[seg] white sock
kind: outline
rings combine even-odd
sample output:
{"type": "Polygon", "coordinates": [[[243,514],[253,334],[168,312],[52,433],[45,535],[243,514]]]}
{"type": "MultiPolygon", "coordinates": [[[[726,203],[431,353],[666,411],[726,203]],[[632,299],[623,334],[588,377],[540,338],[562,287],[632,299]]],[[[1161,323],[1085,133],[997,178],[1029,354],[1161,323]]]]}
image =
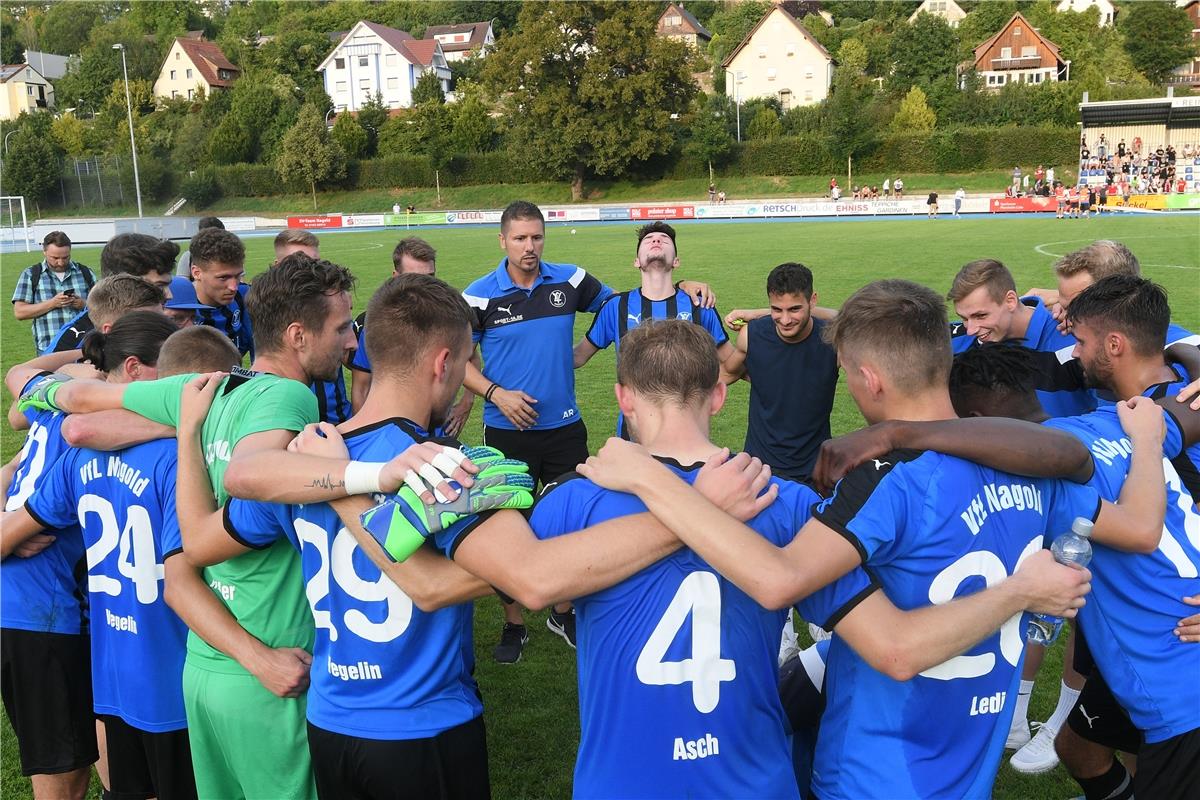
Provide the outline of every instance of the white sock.
{"type": "Polygon", "coordinates": [[[1028,708],[1034,685],[1034,681],[1021,680],[1013,719],[1011,727],[1028,726],[1028,708]]]}
{"type": "Polygon", "coordinates": [[[1057,705],[1049,720],[1045,723],[1045,727],[1051,727],[1056,731],[1060,730],[1071,710],[1074,706],[1080,694],[1080,690],[1073,689],[1063,682],[1060,688],[1060,694],[1057,705]]]}

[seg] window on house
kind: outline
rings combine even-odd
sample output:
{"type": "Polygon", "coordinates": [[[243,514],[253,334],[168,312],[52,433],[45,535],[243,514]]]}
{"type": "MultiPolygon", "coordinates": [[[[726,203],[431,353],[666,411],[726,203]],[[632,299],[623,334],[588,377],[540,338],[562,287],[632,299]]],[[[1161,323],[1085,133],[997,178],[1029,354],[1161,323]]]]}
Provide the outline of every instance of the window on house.
{"type": "Polygon", "coordinates": [[[767,54],[767,46],[760,46],[758,49],[758,58],[766,58],[767,54]]]}
{"type": "Polygon", "coordinates": [[[386,80],[386,88],[390,90],[398,89],[398,77],[388,77],[386,80]]]}
{"type": "Polygon", "coordinates": [[[1022,29],[1020,26],[1016,26],[1013,30],[1013,36],[1021,36],[1022,34],[1022,29]]]}
{"type": "Polygon", "coordinates": [[[384,61],[385,66],[395,66],[397,62],[397,56],[394,52],[390,54],[385,54],[384,61]]]}
{"type": "Polygon", "coordinates": [[[176,80],[176,70],[170,70],[170,79],[172,80],[176,80]]]}
{"type": "Polygon", "coordinates": [[[779,98],[781,109],[785,112],[791,108],[792,98],[791,90],[785,89],[779,92],[779,98]]]}
{"type": "Polygon", "coordinates": [[[777,76],[777,68],[768,68],[767,73],[767,81],[774,81],[777,76]]]}
{"type": "Polygon", "coordinates": [[[174,99],[178,98],[178,91],[174,90],[171,90],[171,98],[174,99]]]}
{"type": "Polygon", "coordinates": [[[682,21],[681,16],[677,15],[673,15],[667,18],[667,22],[668,26],[677,27],[681,25],[682,21]]]}
{"type": "Polygon", "coordinates": [[[27,85],[27,94],[29,95],[33,95],[34,93],[34,87],[31,85],[27,85]]]}
{"type": "Polygon", "coordinates": [[[1001,47],[1001,59],[1007,60],[1012,58],[1012,47],[1001,47]]]}
{"type": "Polygon", "coordinates": [[[369,79],[360,79],[359,83],[360,89],[366,90],[370,90],[370,83],[371,83],[369,79]]]}
{"type": "Polygon", "coordinates": [[[185,70],[185,77],[189,79],[192,78],[193,71],[190,68],[185,70]]]}
{"type": "Polygon", "coordinates": [[[368,67],[368,56],[358,56],[358,66],[363,67],[368,67]]]}
{"type": "Polygon", "coordinates": [[[181,55],[178,51],[175,54],[176,61],[177,60],[179,60],[181,55]]]}
{"type": "Polygon", "coordinates": [[[348,89],[348,85],[346,81],[337,81],[335,85],[335,91],[345,93],[348,89]]]}
{"type": "Polygon", "coordinates": [[[806,68],[805,73],[805,79],[813,79],[813,71],[811,67],[810,68],[806,68]]]}
{"type": "Polygon", "coordinates": [[[340,70],[345,68],[345,58],[335,58],[334,65],[335,69],[339,69],[340,70]]]}
{"type": "Polygon", "coordinates": [[[806,90],[804,96],[805,103],[813,101],[813,92],[810,90],[806,90]]]}
{"type": "Polygon", "coordinates": [[[788,43],[786,47],[786,55],[790,57],[790,56],[794,56],[796,49],[795,43],[788,43]]]}
{"type": "Polygon", "coordinates": [[[187,92],[187,99],[192,100],[190,99],[194,99],[194,89],[188,89],[187,92]]]}
{"type": "Polygon", "coordinates": [[[1021,49],[1021,57],[1037,57],[1037,48],[1035,44],[1031,46],[1023,46],[1021,49]]]}

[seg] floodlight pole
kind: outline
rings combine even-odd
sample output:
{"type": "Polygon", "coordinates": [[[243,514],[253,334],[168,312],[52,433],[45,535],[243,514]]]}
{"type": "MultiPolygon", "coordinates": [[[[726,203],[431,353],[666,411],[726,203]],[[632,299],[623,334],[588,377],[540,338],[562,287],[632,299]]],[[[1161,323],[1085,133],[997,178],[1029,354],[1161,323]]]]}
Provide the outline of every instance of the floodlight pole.
{"type": "Polygon", "coordinates": [[[130,136],[135,186],[139,218],[143,217],[142,199],[140,189],[140,179],[132,113],[130,89],[129,88],[125,47],[123,43],[112,44],[112,49],[119,50],[121,54],[125,92],[127,104],[127,113],[130,136]]]}

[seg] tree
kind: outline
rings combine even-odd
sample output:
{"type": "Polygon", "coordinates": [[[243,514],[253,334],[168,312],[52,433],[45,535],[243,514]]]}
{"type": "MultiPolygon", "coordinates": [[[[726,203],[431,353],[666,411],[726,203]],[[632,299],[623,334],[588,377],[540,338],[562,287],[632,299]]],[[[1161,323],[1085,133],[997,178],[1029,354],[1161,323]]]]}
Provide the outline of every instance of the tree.
{"type": "Polygon", "coordinates": [[[491,150],[496,133],[495,124],[490,116],[490,110],[477,91],[468,91],[460,100],[451,107],[452,126],[449,139],[454,153],[481,153],[491,150]]]}
{"type": "Polygon", "coordinates": [[[330,133],[330,138],[340,146],[349,158],[362,158],[366,153],[368,145],[368,134],[356,118],[349,113],[343,113],[338,115],[337,119],[330,133]]]}
{"type": "Polygon", "coordinates": [[[855,38],[847,38],[841,44],[837,51],[837,58],[838,68],[861,73],[865,72],[868,64],[869,55],[866,46],[859,40],[855,38]]]}
{"type": "Polygon", "coordinates": [[[366,133],[368,138],[365,156],[373,156],[377,152],[379,133],[390,116],[388,107],[383,101],[382,94],[378,91],[361,106],[357,113],[357,120],[366,133]]]}
{"type": "Polygon", "coordinates": [[[903,133],[932,131],[936,124],[936,114],[927,103],[926,94],[917,86],[913,86],[902,100],[890,126],[893,131],[903,133]]]}
{"type": "Polygon", "coordinates": [[[954,73],[957,61],[957,39],[954,31],[943,18],[922,12],[912,24],[904,23],[897,27],[891,39],[890,54],[894,67],[888,82],[892,95],[897,96],[906,92],[915,85],[927,88],[940,76],[954,73]]]}
{"type": "Polygon", "coordinates": [[[691,135],[686,148],[687,152],[706,162],[711,181],[714,165],[722,165],[733,151],[735,144],[734,137],[730,134],[728,123],[720,110],[714,110],[707,104],[695,116],[690,130],[691,135]]]}
{"type": "Polygon", "coordinates": [[[830,152],[840,159],[860,154],[866,150],[871,141],[871,120],[866,112],[873,96],[873,91],[870,80],[847,71],[838,71],[834,78],[832,94],[825,104],[826,118],[825,128],[830,152]]]}
{"type": "Polygon", "coordinates": [[[692,62],[686,45],[655,36],[659,7],[646,3],[625,3],[614,0],[580,3],[557,0],[543,4],[523,4],[519,18],[519,31],[501,39],[485,65],[485,76],[493,95],[504,98],[510,137],[542,179],[570,174],[574,199],[582,199],[584,177],[589,173],[612,176],[621,173],[631,162],[666,153],[674,145],[677,125],[671,116],[686,114],[696,90],[691,77],[692,62]]]}
{"type": "Polygon", "coordinates": [[[103,21],[100,5],[91,3],[56,3],[51,5],[41,20],[39,40],[43,51],[63,55],[78,54],[87,42],[92,28],[103,21]]]}
{"type": "Polygon", "coordinates": [[[445,97],[440,78],[431,70],[422,74],[413,89],[412,96],[414,105],[419,105],[428,102],[445,103],[445,97]]]}
{"type": "Polygon", "coordinates": [[[783,135],[783,126],[778,113],[772,107],[765,105],[757,110],[746,129],[746,139],[773,139],[783,135]]]}
{"type": "Polygon", "coordinates": [[[1120,18],[1120,31],[1124,38],[1125,47],[1134,65],[1152,84],[1162,84],[1173,69],[1195,57],[1196,48],[1191,38],[1191,23],[1186,11],[1166,2],[1132,3],[1124,9],[1124,13],[1120,18]]]}
{"type": "Polygon", "coordinates": [[[276,160],[276,171],[283,181],[305,182],[310,188],[315,212],[317,208],[315,189],[317,184],[340,178],[345,175],[345,155],[339,145],[329,140],[321,110],[307,103],[301,110],[295,124],[283,138],[281,150],[276,160]]]}
{"type": "Polygon", "coordinates": [[[85,124],[73,114],[63,114],[55,119],[51,127],[52,134],[58,146],[64,153],[73,157],[83,157],[86,151],[85,138],[85,124]]]}
{"type": "Polygon", "coordinates": [[[16,25],[6,9],[0,13],[0,62],[7,64],[21,63],[23,49],[16,36],[16,25]]]}
{"type": "Polygon", "coordinates": [[[6,193],[24,196],[36,205],[40,215],[40,201],[45,200],[53,189],[58,188],[61,169],[61,153],[55,145],[52,137],[44,135],[34,125],[25,125],[11,137],[3,165],[3,179],[6,193]]]}

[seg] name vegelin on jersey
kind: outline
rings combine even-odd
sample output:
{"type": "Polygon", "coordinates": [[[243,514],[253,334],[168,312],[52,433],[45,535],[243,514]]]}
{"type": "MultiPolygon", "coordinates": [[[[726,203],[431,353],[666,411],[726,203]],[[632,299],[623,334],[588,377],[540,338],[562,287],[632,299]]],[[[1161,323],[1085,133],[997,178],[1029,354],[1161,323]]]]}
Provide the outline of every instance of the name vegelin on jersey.
{"type": "Polygon", "coordinates": [[[136,621],[132,615],[124,616],[118,616],[114,614],[109,610],[105,608],[105,615],[106,623],[115,630],[131,632],[136,635],[138,631],[136,621]]]}
{"type": "Polygon", "coordinates": [[[377,664],[361,661],[349,666],[335,663],[331,657],[328,661],[328,670],[330,674],[344,681],[355,680],[382,680],[382,669],[377,664]]]}
{"type": "Polygon", "coordinates": [[[985,484],[983,493],[975,496],[960,516],[972,534],[977,535],[990,514],[1002,510],[1015,509],[1019,511],[1029,509],[1042,514],[1043,508],[1041,489],[1027,484],[985,484]]]}

